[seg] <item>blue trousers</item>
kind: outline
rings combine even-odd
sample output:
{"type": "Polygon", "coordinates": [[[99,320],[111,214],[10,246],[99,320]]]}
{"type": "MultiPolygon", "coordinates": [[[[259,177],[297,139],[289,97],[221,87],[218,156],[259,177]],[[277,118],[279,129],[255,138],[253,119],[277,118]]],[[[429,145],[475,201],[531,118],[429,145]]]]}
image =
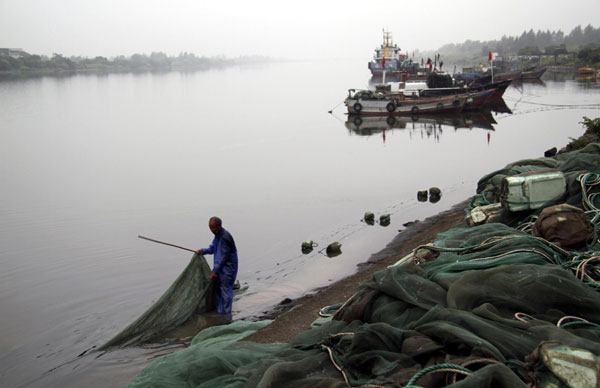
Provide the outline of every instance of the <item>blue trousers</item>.
{"type": "Polygon", "coordinates": [[[235,277],[221,275],[215,279],[216,282],[217,307],[216,312],[219,314],[231,314],[232,309],[233,295],[233,290],[235,281],[235,277]]]}

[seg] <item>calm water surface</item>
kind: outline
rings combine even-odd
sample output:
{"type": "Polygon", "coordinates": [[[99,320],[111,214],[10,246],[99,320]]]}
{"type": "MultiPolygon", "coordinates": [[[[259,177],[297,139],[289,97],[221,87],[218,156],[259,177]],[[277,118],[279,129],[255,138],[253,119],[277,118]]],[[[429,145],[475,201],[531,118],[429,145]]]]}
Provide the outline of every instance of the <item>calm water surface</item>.
{"type": "Polygon", "coordinates": [[[100,345],[142,313],[161,295],[189,262],[190,253],[137,239],[142,235],[195,249],[208,246],[212,238],[206,222],[211,215],[219,215],[236,240],[240,254],[239,280],[249,289],[234,304],[234,319],[257,316],[286,297],[294,298],[354,272],[357,264],[383,248],[406,222],[431,216],[473,195],[478,178],[517,159],[542,156],[546,149],[564,144],[584,131],[579,123],[583,116],[599,117],[600,91],[595,81],[545,79],[542,83],[510,86],[504,97],[513,114],[495,112],[491,117],[467,116],[441,122],[366,120],[359,124],[347,118],[342,102],[348,88],[371,88],[365,62],[325,62],[282,63],[253,67],[190,73],[82,75],[0,81],[0,378],[7,387],[81,386],[98,387],[123,385],[158,352],[135,348],[78,358],[79,354],[93,346],[100,345]],[[363,212],[391,213],[392,223],[387,228],[361,223],[363,212]],[[444,193],[439,203],[418,203],[415,191],[438,185],[444,193]],[[343,254],[332,259],[318,251],[333,241],[341,241],[343,254]],[[320,244],[312,254],[301,255],[299,243],[309,238],[320,244]]]}

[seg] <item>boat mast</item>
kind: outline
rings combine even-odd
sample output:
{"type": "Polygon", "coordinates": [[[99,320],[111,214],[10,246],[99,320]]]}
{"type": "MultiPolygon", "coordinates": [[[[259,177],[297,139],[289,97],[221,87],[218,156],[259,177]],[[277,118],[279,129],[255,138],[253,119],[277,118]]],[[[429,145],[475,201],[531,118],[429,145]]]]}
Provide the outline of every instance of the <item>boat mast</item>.
{"type": "Polygon", "coordinates": [[[386,32],[384,28],[383,31],[383,51],[382,66],[383,68],[382,83],[385,84],[385,77],[386,73],[385,66],[386,57],[389,57],[389,53],[390,47],[392,43],[391,32],[386,32]]]}

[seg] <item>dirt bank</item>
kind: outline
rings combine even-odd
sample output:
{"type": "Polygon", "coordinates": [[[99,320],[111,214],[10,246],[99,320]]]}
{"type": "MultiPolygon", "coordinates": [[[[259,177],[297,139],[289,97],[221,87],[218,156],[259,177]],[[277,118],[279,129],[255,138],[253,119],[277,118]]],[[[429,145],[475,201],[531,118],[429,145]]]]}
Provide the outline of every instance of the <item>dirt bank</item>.
{"type": "Polygon", "coordinates": [[[373,255],[363,264],[359,265],[356,273],[314,293],[279,306],[261,318],[268,319],[276,319],[273,323],[248,337],[244,340],[262,343],[288,342],[296,335],[310,328],[310,324],[317,318],[319,310],[323,307],[347,300],[356,292],[358,285],[368,280],[374,272],[382,269],[394,263],[412,251],[415,247],[432,241],[436,234],[447,230],[463,220],[465,209],[470,199],[456,205],[452,209],[421,221],[417,222],[401,232],[381,251],[373,255]]]}

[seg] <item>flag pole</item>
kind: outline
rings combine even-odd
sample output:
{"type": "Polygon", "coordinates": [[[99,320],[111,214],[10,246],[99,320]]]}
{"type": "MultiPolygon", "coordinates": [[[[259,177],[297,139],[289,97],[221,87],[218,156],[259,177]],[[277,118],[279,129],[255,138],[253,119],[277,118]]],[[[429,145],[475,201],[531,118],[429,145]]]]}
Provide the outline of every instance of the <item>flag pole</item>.
{"type": "Polygon", "coordinates": [[[491,69],[492,83],[494,83],[494,79],[493,62],[493,56],[491,50],[489,50],[489,60],[491,64],[491,69]]]}

